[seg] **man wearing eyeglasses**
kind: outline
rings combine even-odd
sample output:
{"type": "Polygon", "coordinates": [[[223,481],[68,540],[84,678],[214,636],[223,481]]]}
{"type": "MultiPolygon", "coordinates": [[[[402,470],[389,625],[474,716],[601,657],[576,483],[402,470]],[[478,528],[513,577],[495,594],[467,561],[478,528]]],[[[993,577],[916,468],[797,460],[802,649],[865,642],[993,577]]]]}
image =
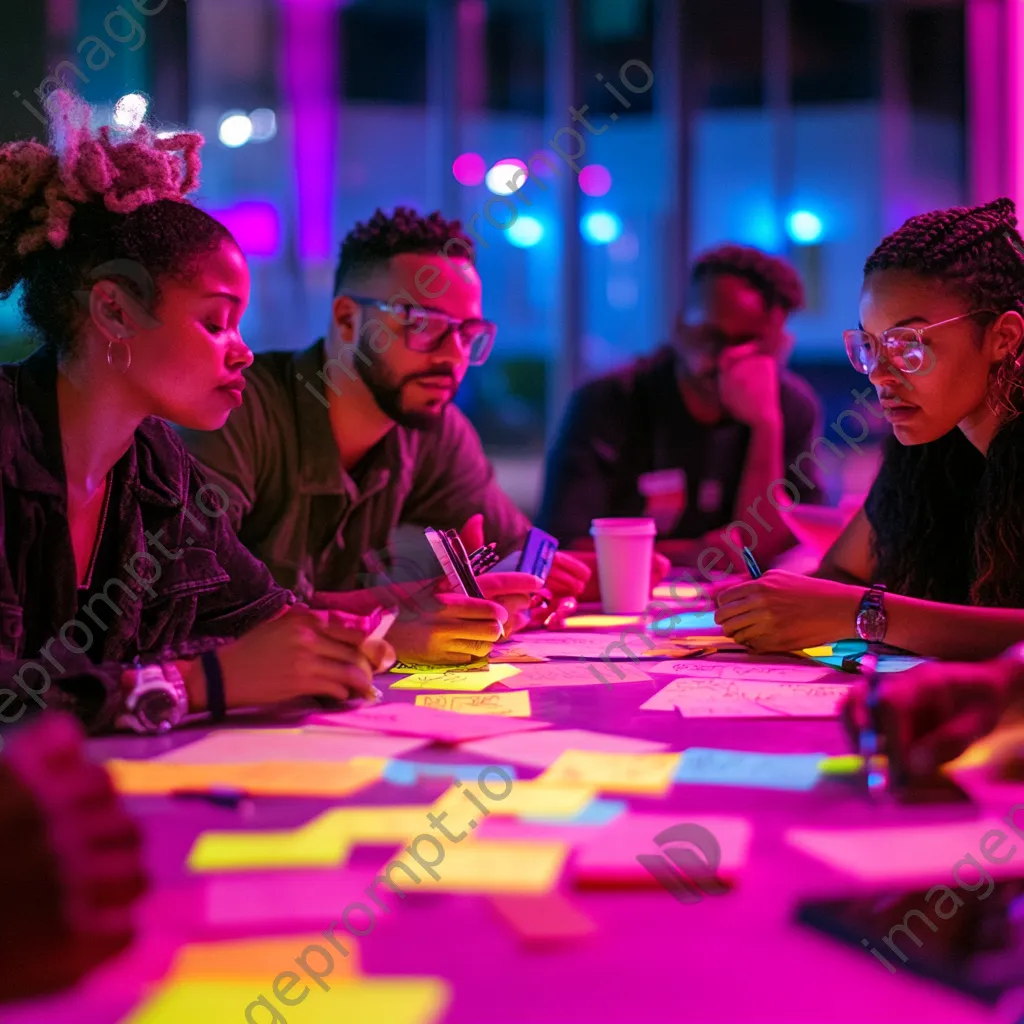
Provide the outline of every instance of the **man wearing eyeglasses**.
{"type": "Polygon", "coordinates": [[[762,567],[795,543],[778,510],[794,500],[820,504],[827,498],[811,467],[792,466],[815,440],[820,407],[810,386],[782,368],[791,346],[785,319],[803,306],[803,286],[794,269],[784,261],[752,248],[726,244],[701,256],[695,261],[673,343],[621,370],[584,385],[572,397],[547,464],[545,489],[538,524],[567,544],[586,546],[592,517],[654,517],[658,528],[657,550],[679,565],[695,566],[708,582],[730,570],[744,574],[743,545],[755,550],[762,567]]]}
{"type": "MultiPolygon", "coordinates": [[[[219,432],[183,432],[187,445],[229,495],[229,513],[239,538],[268,565],[277,581],[308,602],[360,612],[377,601],[403,604],[405,612],[388,636],[402,660],[457,663],[488,653],[507,617],[521,624],[540,581],[520,573],[496,573],[480,581],[487,601],[445,593],[422,602],[423,588],[379,590],[380,584],[420,580],[439,571],[422,537],[423,527],[461,530],[467,550],[493,540],[502,554],[515,550],[531,525],[497,484],[474,428],[452,402],[469,367],[484,364],[492,348],[497,327],[482,316],[482,285],[474,264],[473,244],[457,223],[399,206],[390,217],[380,210],[366,223],[357,224],[342,243],[327,334],[304,351],[259,353],[248,372],[245,400],[219,432]],[[394,542],[399,527],[410,527],[404,544],[394,542]]],[[[564,555],[554,569],[548,587],[566,594],[581,591],[589,573],[585,566],[564,555]]]]}

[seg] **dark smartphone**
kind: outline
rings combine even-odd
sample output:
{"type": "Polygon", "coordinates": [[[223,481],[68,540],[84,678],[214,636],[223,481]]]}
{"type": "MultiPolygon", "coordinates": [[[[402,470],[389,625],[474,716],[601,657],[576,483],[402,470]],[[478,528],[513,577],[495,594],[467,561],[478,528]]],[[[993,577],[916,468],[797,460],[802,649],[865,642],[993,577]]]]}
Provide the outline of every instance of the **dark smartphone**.
{"type": "Polygon", "coordinates": [[[936,981],[993,1005],[1007,992],[1024,984],[1024,878],[995,881],[988,875],[975,890],[953,889],[939,895],[938,887],[955,882],[952,877],[936,882],[936,886],[915,891],[891,891],[854,898],[804,902],[797,907],[796,920],[855,947],[860,955],[876,959],[881,969],[895,975],[904,970],[936,981]]]}
{"type": "Polygon", "coordinates": [[[554,558],[559,548],[559,543],[554,537],[539,529],[533,527],[527,535],[517,567],[517,571],[528,573],[538,576],[546,583],[552,567],[554,558]]]}

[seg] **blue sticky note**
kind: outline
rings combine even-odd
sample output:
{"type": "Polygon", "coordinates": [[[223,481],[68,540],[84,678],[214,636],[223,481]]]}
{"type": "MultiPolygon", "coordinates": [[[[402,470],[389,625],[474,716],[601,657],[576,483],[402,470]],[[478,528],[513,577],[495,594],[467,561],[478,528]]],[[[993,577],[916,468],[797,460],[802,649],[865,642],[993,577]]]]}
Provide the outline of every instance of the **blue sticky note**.
{"type": "Polygon", "coordinates": [[[602,825],[609,823],[627,810],[628,806],[625,801],[609,800],[596,798],[582,811],[575,816],[565,817],[523,816],[522,821],[540,824],[555,825],[587,825],[591,826],[602,825]]]}
{"type": "Polygon", "coordinates": [[[684,630],[688,633],[699,633],[710,629],[716,631],[720,629],[714,618],[714,611],[705,612],[682,612],[656,621],[649,626],[649,631],[655,634],[666,635],[675,631],[684,630]]]}
{"type": "Polygon", "coordinates": [[[776,754],[693,747],[685,750],[675,776],[675,781],[713,785],[730,785],[796,791],[805,791],[813,788],[819,777],[819,764],[830,755],[822,753],[814,754],[776,754]]]}
{"type": "MultiPolygon", "coordinates": [[[[453,778],[462,781],[475,781],[485,769],[491,766],[481,764],[469,765],[461,765],[442,763],[389,760],[381,778],[396,785],[415,785],[421,776],[441,778],[453,778]]],[[[498,767],[512,778],[516,777],[515,769],[510,765],[503,765],[498,767]]]]}

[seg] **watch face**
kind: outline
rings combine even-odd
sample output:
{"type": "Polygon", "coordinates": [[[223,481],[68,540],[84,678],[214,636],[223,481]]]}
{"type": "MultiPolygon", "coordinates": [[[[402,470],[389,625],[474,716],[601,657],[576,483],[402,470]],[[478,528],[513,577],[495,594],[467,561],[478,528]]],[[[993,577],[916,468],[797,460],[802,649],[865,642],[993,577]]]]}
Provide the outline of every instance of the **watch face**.
{"type": "Polygon", "coordinates": [[[883,612],[878,609],[866,609],[859,613],[856,622],[857,628],[861,638],[873,642],[878,642],[883,639],[887,621],[883,612]]]}
{"type": "Polygon", "coordinates": [[[161,689],[149,691],[140,697],[136,708],[136,715],[146,728],[156,731],[177,724],[181,717],[177,704],[172,693],[167,690],[161,689]]]}

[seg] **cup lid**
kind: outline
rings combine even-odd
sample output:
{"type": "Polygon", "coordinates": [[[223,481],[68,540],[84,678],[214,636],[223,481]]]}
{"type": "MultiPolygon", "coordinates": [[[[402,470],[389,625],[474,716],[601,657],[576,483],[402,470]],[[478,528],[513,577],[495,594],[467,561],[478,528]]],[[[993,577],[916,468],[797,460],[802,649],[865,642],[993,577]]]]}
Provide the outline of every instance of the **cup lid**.
{"type": "Polygon", "coordinates": [[[602,535],[641,536],[654,536],[658,532],[654,518],[597,518],[592,520],[590,531],[591,536],[602,535]]]}

